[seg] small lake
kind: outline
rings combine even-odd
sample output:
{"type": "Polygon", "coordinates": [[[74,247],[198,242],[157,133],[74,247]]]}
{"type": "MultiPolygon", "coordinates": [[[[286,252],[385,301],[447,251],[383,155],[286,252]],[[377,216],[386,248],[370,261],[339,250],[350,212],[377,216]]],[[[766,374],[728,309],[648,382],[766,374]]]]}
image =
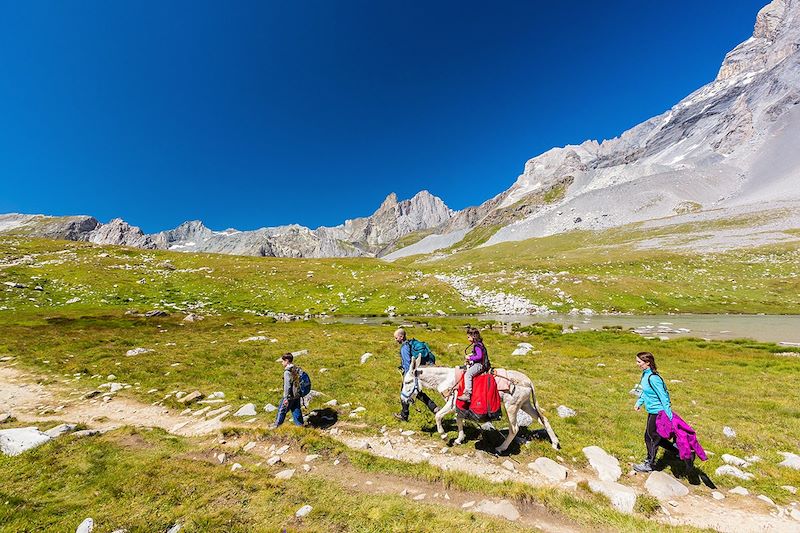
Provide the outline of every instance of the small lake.
{"type": "MultiPolygon", "coordinates": [[[[800,315],[736,315],[714,314],[646,315],[591,315],[593,316],[555,314],[547,315],[488,315],[461,316],[466,321],[490,320],[528,325],[538,322],[555,323],[578,330],[602,329],[604,327],[621,326],[625,329],[633,329],[642,336],[659,338],[694,337],[715,340],[725,340],[743,338],[750,338],[758,341],[779,343],[789,346],[800,346],[800,315]]],[[[410,321],[402,317],[387,318],[383,317],[350,317],[324,318],[323,322],[339,322],[355,324],[380,324],[388,321],[397,324],[410,321]]]]}

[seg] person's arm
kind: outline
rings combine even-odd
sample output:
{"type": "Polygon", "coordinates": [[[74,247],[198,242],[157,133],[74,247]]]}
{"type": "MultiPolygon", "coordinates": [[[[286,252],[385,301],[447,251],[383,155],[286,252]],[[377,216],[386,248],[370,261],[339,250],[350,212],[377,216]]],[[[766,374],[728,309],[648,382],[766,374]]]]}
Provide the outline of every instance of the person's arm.
{"type": "Polygon", "coordinates": [[[289,370],[286,370],[285,369],[283,379],[284,377],[283,396],[284,400],[288,400],[290,398],[291,386],[291,374],[289,370]]]}
{"type": "Polygon", "coordinates": [[[665,411],[669,419],[672,420],[673,416],[669,394],[666,388],[663,378],[659,375],[652,375],[651,378],[653,377],[658,378],[651,381],[652,387],[658,398],[664,411],[665,411]]]}
{"type": "Polygon", "coordinates": [[[484,352],[483,348],[479,345],[475,345],[473,355],[470,356],[469,359],[472,362],[481,362],[484,358],[484,352]]]}
{"type": "Polygon", "coordinates": [[[640,381],[639,385],[640,389],[640,393],[634,407],[635,410],[639,410],[640,408],[644,403],[644,384],[640,381]]]}
{"type": "Polygon", "coordinates": [[[411,352],[410,343],[404,342],[401,346],[400,350],[402,371],[404,375],[409,370],[411,363],[411,352]]]}

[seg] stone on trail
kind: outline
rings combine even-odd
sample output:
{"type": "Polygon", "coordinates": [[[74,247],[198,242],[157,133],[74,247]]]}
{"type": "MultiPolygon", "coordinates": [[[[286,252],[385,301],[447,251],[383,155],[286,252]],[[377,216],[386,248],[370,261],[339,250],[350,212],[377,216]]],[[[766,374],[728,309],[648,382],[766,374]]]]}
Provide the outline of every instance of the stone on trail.
{"type": "Polygon", "coordinates": [[[310,454],[305,456],[304,462],[311,462],[319,458],[321,456],[317,454],[310,454]]]}
{"type": "Polygon", "coordinates": [[[635,491],[631,488],[613,481],[589,480],[589,488],[594,492],[605,495],[610,501],[613,507],[621,512],[631,514],[634,508],[637,496],[635,491]]]}
{"type": "Polygon", "coordinates": [[[360,406],[351,411],[354,413],[358,413],[366,411],[366,408],[362,406],[360,406]]]}
{"type": "Polygon", "coordinates": [[[238,463],[234,463],[231,467],[231,472],[235,472],[237,470],[242,468],[242,465],[238,463]]]}
{"type": "Polygon", "coordinates": [[[74,533],[91,533],[94,528],[94,520],[91,518],[86,518],[77,528],[74,533]]]}
{"type": "Polygon", "coordinates": [[[296,511],[295,516],[299,518],[302,518],[308,515],[313,509],[313,507],[309,505],[305,505],[296,511]]]}
{"type": "Polygon", "coordinates": [[[233,416],[240,417],[253,416],[257,415],[255,405],[251,403],[243,405],[238,411],[235,412],[233,416]]]}
{"type": "Polygon", "coordinates": [[[360,361],[361,364],[365,364],[367,360],[371,357],[372,357],[372,353],[366,352],[368,353],[365,353],[361,356],[360,361]]]}
{"type": "Polygon", "coordinates": [[[139,347],[127,351],[125,355],[128,356],[135,356],[140,355],[146,353],[152,352],[154,350],[140,347],[139,347]]]}
{"type": "Polygon", "coordinates": [[[728,426],[724,426],[723,429],[723,433],[726,437],[731,438],[735,438],[736,436],[736,432],[732,428],[728,426]]]}
{"type": "Polygon", "coordinates": [[[15,456],[20,454],[27,450],[38,446],[51,440],[49,436],[44,433],[39,431],[36,427],[25,427],[23,428],[16,428],[4,430],[0,430],[0,452],[9,456],[15,456]]]}
{"type": "Polygon", "coordinates": [[[798,490],[796,487],[789,485],[783,485],[785,486],[781,486],[781,488],[789,492],[794,495],[795,494],[797,494],[798,490]]]}
{"type": "Polygon", "coordinates": [[[554,482],[561,482],[567,479],[568,475],[568,469],[549,458],[545,457],[539,457],[533,462],[529,464],[529,468],[539,473],[554,482]]]}
{"type": "Polygon", "coordinates": [[[415,434],[416,433],[412,430],[405,430],[401,432],[402,437],[403,436],[411,436],[415,434]]]}
{"type": "Polygon", "coordinates": [[[5,422],[11,418],[11,415],[7,413],[0,413],[0,424],[4,423],[5,422]]]}
{"type": "Polygon", "coordinates": [[[721,500],[725,499],[725,495],[718,491],[713,491],[712,494],[712,498],[716,500],[721,500]]]}
{"type": "Polygon", "coordinates": [[[788,452],[778,452],[784,457],[784,461],[778,464],[780,466],[796,470],[800,470],[800,455],[788,452]]]}
{"type": "Polygon", "coordinates": [[[516,472],[516,468],[514,464],[510,460],[506,460],[502,463],[501,467],[502,466],[506,469],[512,472],[516,472]]]}
{"type": "Polygon", "coordinates": [[[272,466],[273,466],[278,463],[282,461],[281,460],[280,456],[272,456],[266,461],[267,465],[272,466]]]}
{"type": "Polygon", "coordinates": [[[792,518],[797,521],[800,521],[800,509],[795,508],[793,509],[792,509],[790,513],[789,513],[792,518]]]}
{"type": "Polygon", "coordinates": [[[577,413],[572,409],[563,405],[559,405],[557,409],[557,413],[560,418],[565,418],[574,417],[577,413]]]}
{"type": "Polygon", "coordinates": [[[597,446],[591,446],[583,448],[583,452],[589,461],[591,466],[598,474],[599,478],[603,481],[614,482],[621,476],[622,472],[617,459],[606,452],[601,448],[597,446]]]}
{"type": "Polygon", "coordinates": [[[734,466],[726,464],[717,468],[715,472],[716,476],[721,476],[725,475],[734,477],[739,479],[746,480],[752,480],[755,476],[751,473],[745,472],[734,466]]]}
{"type": "Polygon", "coordinates": [[[776,506],[776,505],[772,499],[765,495],[758,495],[757,498],[762,501],[772,506],[776,506]]]}
{"type": "Polygon", "coordinates": [[[325,406],[333,407],[337,406],[338,403],[336,399],[334,399],[322,404],[325,406]]]}
{"type": "Polygon", "coordinates": [[[275,449],[275,454],[277,455],[281,455],[285,453],[289,450],[289,445],[284,445],[282,446],[276,450],[275,449]]]}
{"type": "Polygon", "coordinates": [[[44,434],[51,438],[56,438],[61,436],[67,433],[75,430],[77,426],[76,424],[62,424],[45,431],[44,434]]]}
{"type": "Polygon", "coordinates": [[[673,477],[661,471],[653,471],[649,476],[645,483],[646,490],[653,496],[661,500],[677,498],[687,495],[689,492],[688,488],[686,487],[673,477]]]}
{"type": "Polygon", "coordinates": [[[511,521],[515,521],[519,519],[520,513],[510,501],[504,499],[497,502],[493,502],[489,500],[483,500],[475,506],[475,511],[503,518],[511,521]]]}
{"type": "Polygon", "coordinates": [[[425,493],[421,493],[414,497],[413,500],[420,501],[425,499],[426,498],[426,494],[425,493]]]}
{"type": "Polygon", "coordinates": [[[747,496],[749,495],[749,491],[747,489],[740,486],[738,486],[734,488],[729,490],[728,492],[732,494],[735,494],[743,496],[747,496]]]}
{"type": "Polygon", "coordinates": [[[465,509],[468,508],[469,508],[475,505],[475,501],[468,501],[470,502],[465,502],[461,507],[465,509]]]}
{"type": "Polygon", "coordinates": [[[179,399],[179,403],[186,405],[188,405],[203,398],[203,394],[196,390],[191,393],[179,399]]]}
{"type": "Polygon", "coordinates": [[[269,403],[264,406],[264,411],[270,413],[268,412],[272,412],[277,411],[278,408],[272,404],[270,403],[269,403]]]}
{"type": "Polygon", "coordinates": [[[295,472],[295,469],[288,469],[280,472],[275,475],[275,478],[282,480],[288,480],[292,478],[295,472]]]}
{"type": "Polygon", "coordinates": [[[256,442],[250,441],[243,447],[243,451],[247,452],[254,448],[256,446],[256,442]]]}

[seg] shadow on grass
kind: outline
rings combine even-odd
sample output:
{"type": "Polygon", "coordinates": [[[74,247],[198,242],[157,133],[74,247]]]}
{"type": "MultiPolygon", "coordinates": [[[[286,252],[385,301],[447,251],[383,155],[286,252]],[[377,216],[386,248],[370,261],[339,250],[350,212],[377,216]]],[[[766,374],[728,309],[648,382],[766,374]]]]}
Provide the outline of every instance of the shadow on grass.
{"type": "Polygon", "coordinates": [[[706,473],[695,465],[693,460],[689,460],[685,461],[674,455],[670,454],[666,454],[656,461],[655,468],[657,470],[662,471],[668,468],[676,478],[684,478],[692,485],[699,486],[701,483],[711,489],[717,489],[716,485],[706,473]]]}

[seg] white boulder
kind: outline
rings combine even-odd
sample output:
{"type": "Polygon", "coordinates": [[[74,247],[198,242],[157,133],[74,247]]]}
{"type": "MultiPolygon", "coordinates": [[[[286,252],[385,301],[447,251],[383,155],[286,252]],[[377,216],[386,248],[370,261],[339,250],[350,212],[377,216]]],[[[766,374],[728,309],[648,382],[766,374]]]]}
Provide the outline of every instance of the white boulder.
{"type": "Polygon", "coordinates": [[[44,433],[39,431],[37,427],[26,427],[24,428],[16,428],[4,430],[0,430],[0,452],[9,456],[15,456],[20,454],[27,450],[34,448],[49,441],[51,438],[44,433]]]}
{"type": "Polygon", "coordinates": [[[239,410],[234,413],[234,416],[241,417],[249,416],[253,416],[257,415],[255,406],[253,403],[249,403],[242,406],[239,410]]]}
{"type": "Polygon", "coordinates": [[[576,411],[564,405],[560,405],[557,409],[557,413],[560,418],[567,418],[576,416],[576,411]]]}
{"type": "Polygon", "coordinates": [[[519,512],[513,504],[507,500],[504,499],[497,502],[493,502],[489,500],[483,500],[476,505],[474,511],[499,517],[512,521],[518,520],[520,516],[519,512]]]}
{"type": "Polygon", "coordinates": [[[731,438],[735,438],[736,434],[735,430],[728,426],[724,426],[723,429],[723,433],[726,437],[731,438]]]}
{"type": "Polygon", "coordinates": [[[76,429],[76,424],[61,424],[50,429],[45,431],[44,434],[51,438],[51,439],[59,437],[76,429]]]}
{"type": "Polygon", "coordinates": [[[784,461],[780,462],[779,465],[780,466],[796,470],[800,470],[800,455],[788,452],[780,452],[781,455],[784,456],[784,461]]]}
{"type": "Polygon", "coordinates": [[[663,472],[657,471],[653,471],[649,476],[645,483],[646,490],[653,496],[661,500],[666,500],[686,496],[689,492],[688,488],[686,487],[673,477],[663,472]]]}
{"type": "Polygon", "coordinates": [[[92,518],[86,518],[76,529],[75,533],[91,533],[94,528],[94,522],[92,518]]]}
{"type": "Polygon", "coordinates": [[[597,446],[591,446],[583,448],[583,452],[593,469],[597,472],[600,479],[603,481],[615,482],[622,474],[621,468],[617,459],[606,452],[601,448],[597,446]]]}
{"type": "Polygon", "coordinates": [[[539,473],[554,482],[562,482],[567,479],[569,471],[563,466],[549,458],[545,457],[539,457],[534,462],[529,464],[529,468],[539,473]]]}
{"type": "Polygon", "coordinates": [[[755,476],[751,473],[745,472],[734,466],[726,464],[717,468],[715,472],[716,476],[721,476],[725,475],[734,477],[739,479],[746,480],[752,480],[755,476]]]}
{"type": "Polygon", "coordinates": [[[360,362],[361,364],[365,364],[370,357],[372,357],[373,354],[368,352],[361,355],[360,362]]]}
{"type": "Polygon", "coordinates": [[[608,498],[614,508],[621,512],[631,514],[633,512],[637,496],[635,491],[631,488],[613,481],[593,480],[589,480],[589,489],[596,493],[602,494],[608,498]]]}
{"type": "Polygon", "coordinates": [[[301,518],[307,516],[313,509],[313,507],[309,505],[305,505],[296,511],[295,516],[299,518],[301,518]]]}

